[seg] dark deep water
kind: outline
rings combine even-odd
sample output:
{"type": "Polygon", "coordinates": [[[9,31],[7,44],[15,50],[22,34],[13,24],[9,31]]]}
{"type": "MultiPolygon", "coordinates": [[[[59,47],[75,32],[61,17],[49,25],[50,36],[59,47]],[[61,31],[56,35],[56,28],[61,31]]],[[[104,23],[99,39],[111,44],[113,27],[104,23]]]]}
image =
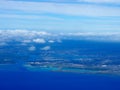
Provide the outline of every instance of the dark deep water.
{"type": "Polygon", "coordinates": [[[2,71],[0,73],[0,90],[120,90],[120,76],[105,75],[101,75],[93,74],[95,75],[83,74],[68,73],[54,72],[8,72],[10,71],[6,72],[2,71]]]}

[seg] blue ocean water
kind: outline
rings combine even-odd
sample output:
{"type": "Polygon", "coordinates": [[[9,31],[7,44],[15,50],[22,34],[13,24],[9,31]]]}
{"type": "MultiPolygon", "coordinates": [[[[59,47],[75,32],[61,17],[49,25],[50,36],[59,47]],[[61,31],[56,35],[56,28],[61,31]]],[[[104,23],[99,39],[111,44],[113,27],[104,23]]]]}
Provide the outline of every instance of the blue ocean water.
{"type": "Polygon", "coordinates": [[[80,74],[70,73],[52,72],[0,72],[0,90],[120,90],[120,77],[118,76],[98,75],[80,74]]]}
{"type": "Polygon", "coordinates": [[[120,90],[120,43],[116,42],[100,42],[96,41],[78,40],[64,40],[60,43],[57,42],[53,44],[49,43],[41,44],[32,42],[28,44],[22,45],[23,43],[17,41],[11,40],[11,41],[6,43],[8,44],[0,47],[0,90],[120,90]],[[45,46],[49,46],[52,48],[49,50],[45,50],[39,49],[44,47],[45,46]],[[41,66],[47,70],[42,70],[41,71],[40,66],[41,66]],[[33,48],[29,50],[31,46],[36,48],[34,51],[34,48],[33,48]],[[57,68],[59,70],[53,70],[53,68],[57,68]],[[81,71],[85,71],[86,72],[81,72],[81,71]],[[29,66],[31,67],[26,67],[29,66]]]}

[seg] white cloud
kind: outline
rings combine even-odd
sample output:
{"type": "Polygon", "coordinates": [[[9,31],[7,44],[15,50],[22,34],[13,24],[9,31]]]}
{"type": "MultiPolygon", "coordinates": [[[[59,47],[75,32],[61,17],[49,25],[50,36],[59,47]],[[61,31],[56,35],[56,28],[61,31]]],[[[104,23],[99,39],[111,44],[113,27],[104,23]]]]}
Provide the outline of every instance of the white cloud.
{"type": "Polygon", "coordinates": [[[24,40],[21,42],[26,43],[31,43],[31,40],[24,40]]]}
{"type": "Polygon", "coordinates": [[[21,37],[19,36],[27,37],[32,38],[30,37],[41,36],[47,36],[52,35],[50,33],[42,31],[38,30],[40,31],[35,30],[37,31],[33,30],[0,30],[0,34],[5,36],[8,37],[12,36],[13,38],[13,36],[16,37],[14,36],[21,37]]]}
{"type": "Polygon", "coordinates": [[[42,48],[41,49],[41,50],[45,50],[46,51],[51,49],[51,47],[50,46],[46,46],[42,48]]]}
{"type": "Polygon", "coordinates": [[[56,41],[52,40],[47,41],[50,43],[54,43],[56,41]]]}
{"type": "Polygon", "coordinates": [[[33,42],[38,43],[45,43],[47,42],[43,39],[37,38],[38,39],[33,39],[33,42]]]}
{"type": "Polygon", "coordinates": [[[27,49],[30,51],[35,51],[36,49],[36,47],[34,46],[32,46],[27,49]]]}
{"type": "MultiPolygon", "coordinates": [[[[18,1],[1,1],[0,4],[0,8],[2,9],[13,10],[17,10],[26,12],[37,13],[41,14],[48,13],[62,14],[69,15],[75,15],[80,16],[78,15],[91,16],[120,16],[120,7],[113,7],[100,5],[86,4],[77,4],[73,3],[75,4],[69,3],[55,3],[39,2],[34,2],[18,1]]],[[[112,0],[111,1],[112,3],[112,0]]]]}
{"type": "Polygon", "coordinates": [[[38,43],[45,43],[46,42],[44,38],[45,36],[46,38],[51,36],[51,33],[41,31],[29,30],[0,30],[0,42],[7,42],[13,40],[18,41],[24,43],[29,43],[33,42],[38,43]]]}

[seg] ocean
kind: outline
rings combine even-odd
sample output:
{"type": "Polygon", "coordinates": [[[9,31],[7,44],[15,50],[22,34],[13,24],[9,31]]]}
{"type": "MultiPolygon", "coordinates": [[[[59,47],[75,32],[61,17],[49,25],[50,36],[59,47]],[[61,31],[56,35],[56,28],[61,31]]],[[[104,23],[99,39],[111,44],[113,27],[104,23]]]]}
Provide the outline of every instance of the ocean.
{"type": "Polygon", "coordinates": [[[0,42],[0,90],[120,90],[120,42],[110,41],[104,41],[93,39],[95,40],[89,39],[91,40],[85,39],[81,39],[81,37],[69,37],[65,36],[57,37],[55,34],[55,37],[49,36],[50,37],[45,36],[33,35],[32,37],[26,36],[28,33],[24,35],[18,33],[18,35],[14,34],[10,34],[10,30],[7,34],[3,33],[1,33],[2,38],[0,42]]]}
{"type": "Polygon", "coordinates": [[[0,72],[0,90],[120,90],[120,76],[108,75],[90,74],[81,74],[73,73],[55,72],[6,72],[2,71],[4,72],[0,72]]]}

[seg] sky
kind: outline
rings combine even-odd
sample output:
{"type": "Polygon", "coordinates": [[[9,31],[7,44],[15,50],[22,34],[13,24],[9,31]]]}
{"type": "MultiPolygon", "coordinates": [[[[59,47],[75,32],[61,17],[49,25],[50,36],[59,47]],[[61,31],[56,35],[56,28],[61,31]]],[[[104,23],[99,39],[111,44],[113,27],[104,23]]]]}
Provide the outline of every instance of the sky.
{"type": "Polygon", "coordinates": [[[120,0],[0,0],[0,30],[10,30],[17,29],[24,30],[22,29],[32,30],[36,30],[54,32],[120,32],[120,0]]]}

